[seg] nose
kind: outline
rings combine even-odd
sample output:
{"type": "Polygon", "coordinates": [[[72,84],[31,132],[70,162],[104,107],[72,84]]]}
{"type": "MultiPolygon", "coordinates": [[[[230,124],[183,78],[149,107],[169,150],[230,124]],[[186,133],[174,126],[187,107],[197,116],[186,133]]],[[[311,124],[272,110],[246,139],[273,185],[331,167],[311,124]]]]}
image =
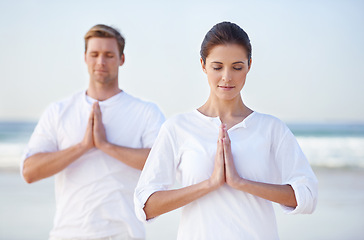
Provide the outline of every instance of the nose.
{"type": "Polygon", "coordinates": [[[106,64],[105,63],[105,57],[102,55],[100,55],[97,59],[97,64],[102,65],[106,64]]]}
{"type": "Polygon", "coordinates": [[[225,70],[223,73],[222,80],[226,82],[230,81],[231,79],[231,72],[229,70],[225,70]]]}

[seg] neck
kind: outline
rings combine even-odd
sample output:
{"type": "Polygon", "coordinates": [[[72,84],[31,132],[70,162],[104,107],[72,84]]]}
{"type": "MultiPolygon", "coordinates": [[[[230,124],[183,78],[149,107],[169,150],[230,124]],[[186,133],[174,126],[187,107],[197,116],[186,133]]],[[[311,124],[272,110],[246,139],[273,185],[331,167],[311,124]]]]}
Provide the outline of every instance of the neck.
{"type": "Polygon", "coordinates": [[[122,90],[116,85],[109,85],[94,83],[90,82],[89,86],[87,90],[87,95],[99,101],[103,101],[121,92],[122,90]]]}
{"type": "Polygon", "coordinates": [[[205,104],[198,109],[202,113],[207,116],[214,117],[219,116],[223,123],[239,121],[243,119],[249,115],[253,111],[244,104],[242,99],[240,95],[233,99],[229,100],[222,100],[217,98],[210,95],[209,99],[207,100],[205,104]]]}

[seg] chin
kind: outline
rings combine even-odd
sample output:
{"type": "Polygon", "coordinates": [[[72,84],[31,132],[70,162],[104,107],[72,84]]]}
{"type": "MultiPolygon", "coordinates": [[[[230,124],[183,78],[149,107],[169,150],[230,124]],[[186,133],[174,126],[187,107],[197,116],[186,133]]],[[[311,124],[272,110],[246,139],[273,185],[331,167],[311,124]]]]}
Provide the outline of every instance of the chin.
{"type": "Polygon", "coordinates": [[[97,77],[93,79],[95,80],[94,81],[100,84],[108,84],[113,81],[108,78],[102,77],[97,77]]]}
{"type": "Polygon", "coordinates": [[[225,101],[230,101],[234,100],[239,97],[240,97],[240,94],[234,94],[230,93],[228,94],[220,94],[218,95],[218,99],[225,101]]]}

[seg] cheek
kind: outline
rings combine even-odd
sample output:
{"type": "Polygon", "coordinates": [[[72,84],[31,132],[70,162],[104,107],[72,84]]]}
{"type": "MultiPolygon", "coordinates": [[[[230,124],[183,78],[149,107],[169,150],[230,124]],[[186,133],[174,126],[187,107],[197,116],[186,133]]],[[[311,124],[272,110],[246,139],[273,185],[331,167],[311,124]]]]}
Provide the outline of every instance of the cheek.
{"type": "Polygon", "coordinates": [[[91,59],[87,59],[86,62],[87,66],[90,67],[93,65],[94,65],[94,63],[95,61],[91,59]]]}
{"type": "Polygon", "coordinates": [[[218,82],[218,80],[217,82],[214,78],[210,77],[209,79],[208,77],[208,83],[210,87],[211,88],[216,87],[218,82]]]}
{"type": "Polygon", "coordinates": [[[218,83],[221,78],[220,74],[212,72],[213,73],[209,72],[211,73],[207,73],[207,77],[209,82],[214,84],[218,83]]]}
{"type": "Polygon", "coordinates": [[[243,72],[243,73],[236,74],[236,79],[240,82],[245,82],[247,76],[247,72],[243,72]]]}
{"type": "Polygon", "coordinates": [[[118,67],[119,66],[119,62],[117,60],[113,60],[111,59],[106,63],[110,66],[113,66],[118,67]]]}
{"type": "Polygon", "coordinates": [[[88,70],[89,69],[93,68],[92,67],[92,64],[90,62],[86,62],[88,70]]]}

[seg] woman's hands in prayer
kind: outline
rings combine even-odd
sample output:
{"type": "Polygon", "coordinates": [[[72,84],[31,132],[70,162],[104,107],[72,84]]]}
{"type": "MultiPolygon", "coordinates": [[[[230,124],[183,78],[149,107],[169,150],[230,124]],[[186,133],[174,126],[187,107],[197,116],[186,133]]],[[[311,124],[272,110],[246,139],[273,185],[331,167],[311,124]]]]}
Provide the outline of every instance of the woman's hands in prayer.
{"type": "Polygon", "coordinates": [[[225,177],[225,172],[224,151],[224,147],[223,143],[224,133],[223,125],[221,125],[219,129],[219,135],[217,143],[217,147],[215,159],[214,168],[213,172],[210,178],[210,182],[211,186],[214,190],[218,188],[224,184],[226,180],[225,177]]]}
{"type": "Polygon", "coordinates": [[[226,124],[221,124],[219,132],[219,136],[217,144],[217,150],[215,159],[214,170],[209,180],[212,185],[211,191],[216,189],[225,183],[229,186],[235,189],[246,192],[265,199],[290,207],[296,208],[297,203],[294,191],[291,185],[285,184],[286,185],[271,184],[252,181],[242,178],[238,173],[235,166],[231,149],[231,142],[228,134],[226,124]]]}
{"type": "Polygon", "coordinates": [[[240,176],[237,171],[234,163],[233,156],[231,150],[231,143],[227,130],[226,124],[222,124],[223,139],[222,140],[223,144],[224,156],[225,176],[226,182],[228,185],[234,188],[238,188],[238,186],[244,179],[240,177],[240,176]]]}
{"type": "Polygon", "coordinates": [[[212,174],[210,178],[210,182],[213,188],[217,188],[216,189],[225,183],[230,186],[234,188],[238,188],[238,185],[241,184],[244,179],[240,177],[237,171],[234,163],[233,156],[231,150],[231,142],[227,130],[226,124],[221,124],[219,131],[219,135],[217,143],[217,149],[215,158],[214,169],[212,174]]]}

